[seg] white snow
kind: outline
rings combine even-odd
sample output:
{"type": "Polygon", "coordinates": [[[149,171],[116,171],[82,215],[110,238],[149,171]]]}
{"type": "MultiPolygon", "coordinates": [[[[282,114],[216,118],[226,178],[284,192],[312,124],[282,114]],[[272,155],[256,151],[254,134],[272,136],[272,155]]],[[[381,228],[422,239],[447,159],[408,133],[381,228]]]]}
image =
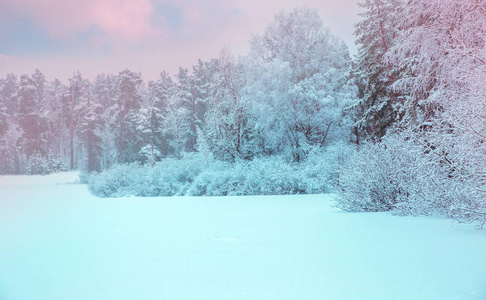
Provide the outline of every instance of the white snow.
{"type": "Polygon", "coordinates": [[[55,184],[75,181],[75,173],[65,175],[41,176],[0,176],[0,299],[12,300],[27,299],[318,299],[486,299],[486,231],[476,231],[471,225],[457,224],[448,219],[400,217],[379,213],[345,213],[330,206],[330,195],[243,197],[198,197],[100,199],[90,195],[85,184],[55,184]]]}

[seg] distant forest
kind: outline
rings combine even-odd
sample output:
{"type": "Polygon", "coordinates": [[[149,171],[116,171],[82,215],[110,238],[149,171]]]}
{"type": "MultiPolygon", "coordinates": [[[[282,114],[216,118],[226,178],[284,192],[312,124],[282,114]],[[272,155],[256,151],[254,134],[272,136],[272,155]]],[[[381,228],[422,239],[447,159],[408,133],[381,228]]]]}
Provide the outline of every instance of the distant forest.
{"type": "Polygon", "coordinates": [[[316,12],[308,9],[300,9],[289,15],[277,15],[275,24],[263,35],[254,37],[251,42],[251,53],[244,57],[235,57],[224,49],[217,58],[207,61],[200,61],[190,71],[181,68],[173,78],[163,71],[157,81],[143,82],[140,74],[126,69],[117,74],[100,74],[92,81],[85,79],[79,71],[65,84],[58,80],[48,82],[38,69],[31,75],[8,75],[0,81],[1,159],[1,172],[10,174],[37,173],[39,160],[55,161],[71,170],[99,171],[119,163],[157,161],[166,156],[181,158],[183,153],[194,152],[203,144],[222,160],[251,159],[256,156],[288,152],[298,161],[304,157],[309,146],[323,147],[338,139],[350,140],[352,121],[343,109],[357,101],[357,89],[351,74],[351,62],[344,42],[324,28],[316,12]],[[293,24],[302,23],[302,27],[292,28],[293,24]]]}

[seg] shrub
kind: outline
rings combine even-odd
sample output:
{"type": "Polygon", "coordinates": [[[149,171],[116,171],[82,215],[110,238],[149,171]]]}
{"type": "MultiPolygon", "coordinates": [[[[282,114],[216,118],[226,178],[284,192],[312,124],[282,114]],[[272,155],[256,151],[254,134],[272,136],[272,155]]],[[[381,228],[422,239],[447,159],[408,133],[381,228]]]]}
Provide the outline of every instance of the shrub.
{"type": "Polygon", "coordinates": [[[169,158],[155,164],[154,166],[135,163],[123,165],[117,165],[110,169],[100,173],[87,176],[90,191],[95,195],[102,197],[114,197],[137,196],[146,197],[165,196],[184,195],[193,181],[202,169],[202,162],[194,155],[188,155],[184,159],[180,160],[169,158]]]}
{"type": "Polygon", "coordinates": [[[31,175],[45,175],[53,173],[67,171],[68,169],[64,164],[60,158],[53,158],[48,156],[46,157],[37,152],[35,153],[29,158],[27,166],[27,173],[31,175]]]}
{"type": "Polygon", "coordinates": [[[453,204],[461,198],[462,191],[455,177],[451,177],[449,165],[444,163],[443,159],[425,138],[412,132],[387,135],[381,142],[364,144],[345,162],[340,166],[337,184],[338,197],[337,206],[347,211],[390,211],[403,215],[448,215],[453,204]]]}
{"type": "Polygon", "coordinates": [[[117,166],[104,172],[87,176],[90,190],[93,194],[102,197],[145,196],[175,196],[180,195],[203,196],[252,195],[273,195],[323,193],[331,191],[330,179],[331,167],[323,167],[330,162],[325,152],[316,153],[313,158],[299,164],[286,161],[283,157],[256,158],[251,161],[239,161],[232,163],[213,160],[201,154],[195,154],[187,155],[180,160],[169,158],[164,159],[153,166],[136,164],[117,166]]]}

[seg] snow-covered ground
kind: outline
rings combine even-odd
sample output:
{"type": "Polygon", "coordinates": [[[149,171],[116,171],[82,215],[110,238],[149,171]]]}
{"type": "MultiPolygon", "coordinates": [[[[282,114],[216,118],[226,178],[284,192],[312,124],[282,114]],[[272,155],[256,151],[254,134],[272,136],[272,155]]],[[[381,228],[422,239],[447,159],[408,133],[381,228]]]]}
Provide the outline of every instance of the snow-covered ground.
{"type": "Polygon", "coordinates": [[[486,299],[486,231],[475,231],[473,226],[457,224],[449,219],[396,217],[380,213],[344,213],[330,206],[331,200],[329,195],[250,197],[204,197],[99,199],[90,195],[85,185],[65,184],[76,180],[75,173],[40,177],[0,176],[0,299],[12,300],[63,299],[360,299],[486,299]]]}

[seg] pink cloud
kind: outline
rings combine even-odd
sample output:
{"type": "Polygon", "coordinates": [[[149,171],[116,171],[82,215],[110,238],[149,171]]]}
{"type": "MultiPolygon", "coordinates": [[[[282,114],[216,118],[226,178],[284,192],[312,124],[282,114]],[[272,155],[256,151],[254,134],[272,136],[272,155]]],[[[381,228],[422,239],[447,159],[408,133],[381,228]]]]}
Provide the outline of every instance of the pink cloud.
{"type": "Polygon", "coordinates": [[[102,30],[108,33],[119,35],[123,38],[132,41],[138,41],[147,37],[149,37],[153,30],[150,23],[150,18],[154,11],[152,4],[146,0],[111,0],[109,1],[94,1],[91,6],[89,14],[92,19],[93,23],[97,24],[102,30]]]}
{"type": "Polygon", "coordinates": [[[94,26],[106,36],[123,40],[130,42],[136,42],[148,37],[152,34],[153,30],[150,23],[151,17],[154,12],[154,8],[149,0],[73,0],[69,1],[59,0],[6,0],[8,4],[16,10],[18,14],[30,16],[36,24],[54,38],[68,38],[78,33],[86,32],[94,26]]]}
{"type": "Polygon", "coordinates": [[[141,71],[145,79],[156,79],[163,69],[173,74],[177,72],[179,66],[190,68],[197,63],[198,58],[205,60],[216,57],[223,47],[227,47],[237,55],[244,55],[248,49],[248,42],[252,34],[261,34],[277,12],[284,9],[288,12],[296,7],[305,6],[318,9],[325,25],[330,27],[333,33],[342,36],[351,47],[354,40],[352,36],[353,25],[358,19],[357,14],[360,9],[356,3],[362,0],[274,0],[270,1],[244,0],[223,1],[215,0],[41,0],[4,0],[20,14],[31,17],[38,26],[56,38],[76,38],[79,33],[87,32],[93,26],[103,34],[90,41],[91,45],[81,52],[74,53],[31,55],[20,58],[0,56],[0,72],[31,73],[38,67],[48,78],[57,77],[63,81],[72,75],[73,71],[79,70],[84,75],[92,79],[99,73],[116,73],[125,68],[141,71]],[[170,7],[172,11],[180,12],[180,24],[171,28],[167,17],[171,11],[155,11],[155,7],[170,7]],[[121,46],[112,48],[110,53],[98,52],[98,48],[94,44],[108,42],[121,46]],[[129,47],[133,43],[138,43],[136,47],[129,47]]]}

